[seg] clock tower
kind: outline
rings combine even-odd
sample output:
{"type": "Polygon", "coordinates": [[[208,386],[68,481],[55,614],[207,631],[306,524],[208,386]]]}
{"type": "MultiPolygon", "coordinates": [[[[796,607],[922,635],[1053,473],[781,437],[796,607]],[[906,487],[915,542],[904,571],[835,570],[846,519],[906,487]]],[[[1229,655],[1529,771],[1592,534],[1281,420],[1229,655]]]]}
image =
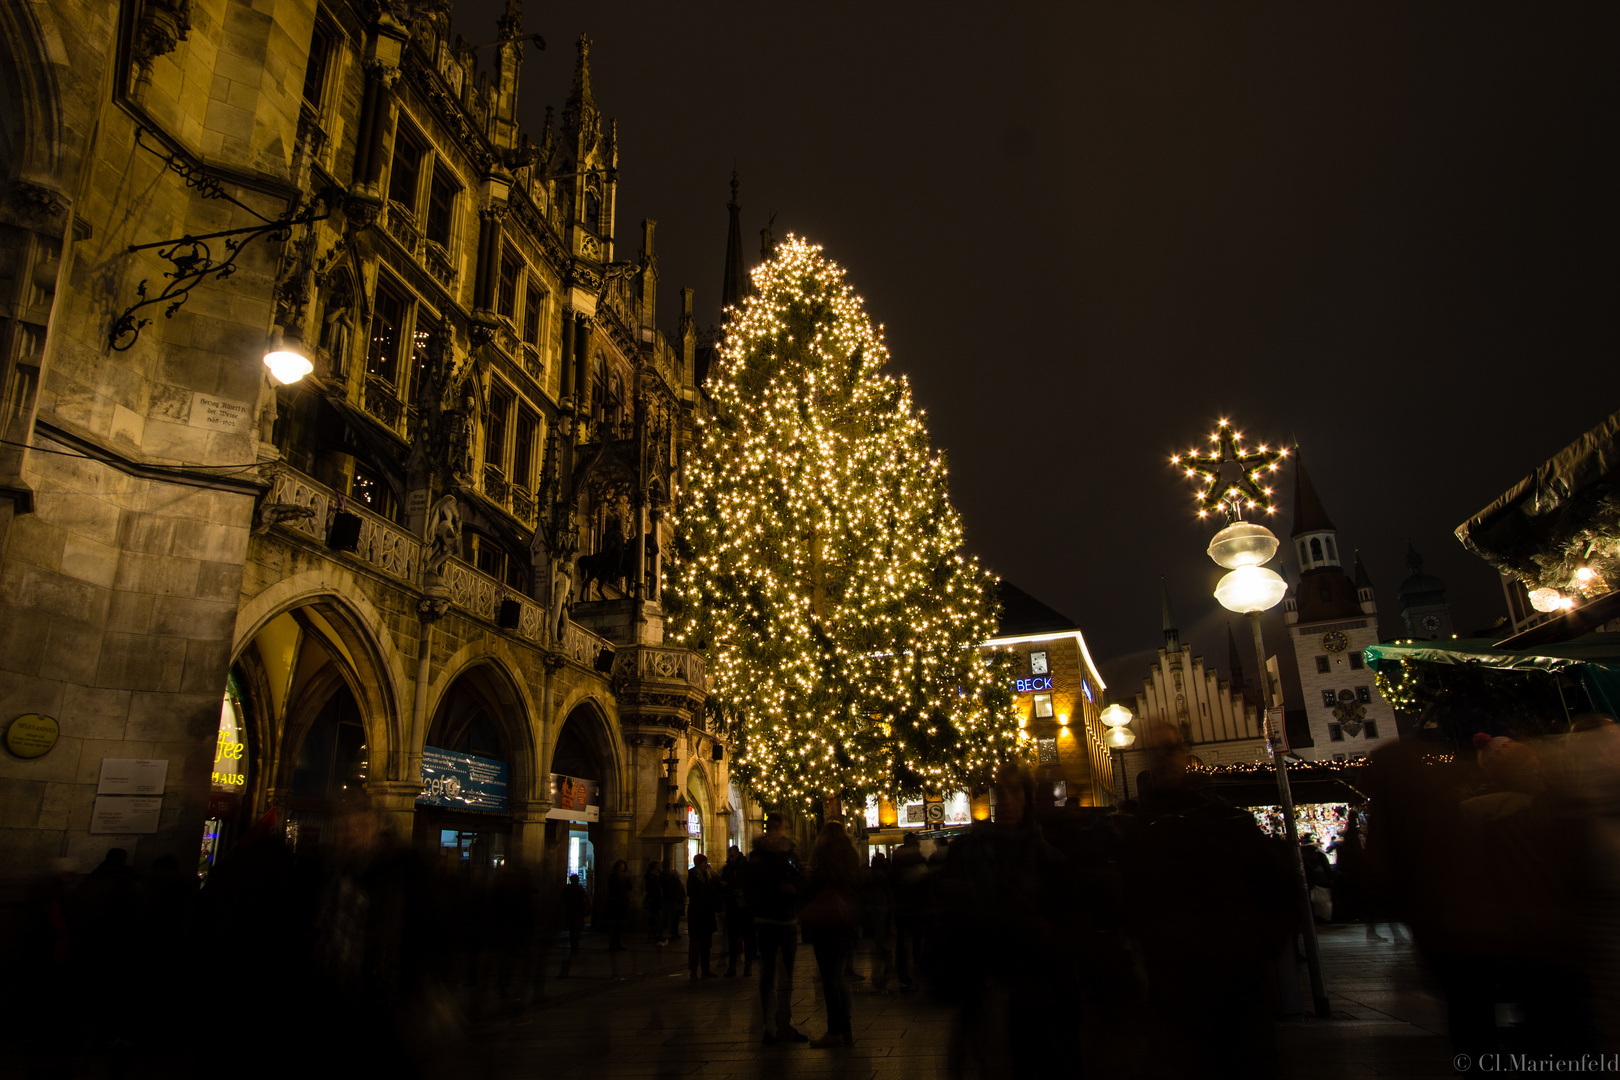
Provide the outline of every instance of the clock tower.
{"type": "Polygon", "coordinates": [[[1406,560],[1409,575],[1399,588],[1397,596],[1402,608],[1401,613],[1407,633],[1413,638],[1423,640],[1450,639],[1453,635],[1451,618],[1443,581],[1423,572],[1421,556],[1409,542],[1406,560]]]}
{"type": "Polygon", "coordinates": [[[1301,458],[1295,457],[1296,483],[1291,544],[1301,572],[1284,601],[1284,614],[1293,645],[1314,746],[1294,748],[1298,756],[1310,760],[1359,758],[1397,735],[1393,708],[1382,698],[1364,658],[1365,647],[1378,643],[1376,605],[1370,580],[1357,552],[1353,577],[1343,568],[1336,530],[1324,508],[1301,458]]]}

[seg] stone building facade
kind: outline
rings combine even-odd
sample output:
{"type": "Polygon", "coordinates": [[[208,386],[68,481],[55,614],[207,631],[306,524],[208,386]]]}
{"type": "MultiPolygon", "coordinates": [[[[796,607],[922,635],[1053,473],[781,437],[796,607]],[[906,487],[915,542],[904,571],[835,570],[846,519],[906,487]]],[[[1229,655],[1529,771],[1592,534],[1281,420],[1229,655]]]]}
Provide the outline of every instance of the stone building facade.
{"type": "Polygon", "coordinates": [[[1158,650],[1156,660],[1135,699],[1131,729],[1138,739],[1132,749],[1121,751],[1121,796],[1133,798],[1140,794],[1143,776],[1150,766],[1150,749],[1172,734],[1179,737],[1197,765],[1216,766],[1268,760],[1259,707],[1260,694],[1246,685],[1235,641],[1228,632],[1230,678],[1224,680],[1181,640],[1166,590],[1161,601],[1165,645],[1158,650]]]}
{"type": "Polygon", "coordinates": [[[0,753],[0,847],[12,876],[30,876],[64,856],[85,869],[110,846],[129,848],[138,866],[167,853],[187,862],[262,821],[307,845],[358,819],[462,859],[557,864],[585,840],[600,865],[678,855],[677,844],[716,845],[753,817],[727,778],[727,746],[705,728],[702,658],[663,644],[659,588],[686,438],[700,403],[690,290],[670,334],[658,329],[655,223],[641,222],[635,257],[619,259],[617,131],[596,105],[587,39],[578,41],[573,89],[557,120],[522,133],[515,110],[527,39],[510,3],[484,67],[439,10],[312,0],[81,3],[53,8],[0,1],[0,64],[20,91],[0,102],[9,142],[0,212],[6,433],[0,464],[0,725],[21,715],[50,717],[60,736],[41,756],[0,753]],[[421,806],[424,754],[483,761],[504,776],[504,807],[421,806]],[[105,762],[166,762],[152,822],[105,790],[105,762]],[[307,354],[315,371],[289,386],[269,379],[261,357],[277,340],[307,354]],[[557,820],[551,774],[589,780],[599,793],[591,811],[557,820]]]}

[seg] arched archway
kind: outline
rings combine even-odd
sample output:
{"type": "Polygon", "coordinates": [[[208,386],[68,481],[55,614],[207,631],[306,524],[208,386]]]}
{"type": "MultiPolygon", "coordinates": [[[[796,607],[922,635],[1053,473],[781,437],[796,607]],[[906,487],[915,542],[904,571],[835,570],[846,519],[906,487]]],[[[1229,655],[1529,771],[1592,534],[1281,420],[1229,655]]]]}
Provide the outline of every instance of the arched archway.
{"type": "Polygon", "coordinates": [[[237,647],[224,688],[205,841],[221,852],[267,809],[275,809],[289,844],[303,852],[327,845],[340,818],[369,809],[368,782],[400,779],[402,740],[393,720],[400,715],[394,681],[380,644],[349,601],[332,594],[303,595],[277,609],[261,610],[249,621],[240,620],[237,647]]]}
{"type": "Polygon", "coordinates": [[[530,722],[523,696],[510,672],[492,659],[480,660],[461,670],[438,697],[422,746],[423,795],[418,799],[414,833],[417,843],[435,854],[442,866],[478,878],[504,866],[511,855],[513,811],[523,809],[533,788],[534,756],[530,722]]]}
{"type": "Polygon", "coordinates": [[[621,803],[617,754],[607,718],[595,702],[588,699],[573,706],[560,727],[550,760],[551,808],[547,813],[548,824],[555,823],[555,830],[548,829],[548,837],[555,843],[549,869],[560,885],[574,872],[599,904],[605,897],[595,886],[597,875],[612,865],[602,860],[622,857],[623,836],[610,834],[603,814],[614,815],[621,803]]]}

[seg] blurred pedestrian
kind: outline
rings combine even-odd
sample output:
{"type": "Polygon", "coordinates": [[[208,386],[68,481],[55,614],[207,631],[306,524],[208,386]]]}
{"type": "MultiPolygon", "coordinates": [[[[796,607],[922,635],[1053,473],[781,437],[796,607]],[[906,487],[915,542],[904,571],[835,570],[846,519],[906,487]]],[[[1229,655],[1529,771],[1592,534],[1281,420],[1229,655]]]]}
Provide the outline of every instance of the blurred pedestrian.
{"type": "Polygon", "coordinates": [[[659,861],[650,861],[643,877],[643,907],[647,922],[649,940],[660,943],[664,942],[664,918],[662,908],[662,877],[659,861]]]}
{"type": "Polygon", "coordinates": [[[788,832],[786,814],[774,810],[767,815],[765,833],[756,839],[750,861],[748,905],[752,910],[761,966],[760,998],[765,1030],[764,1044],[809,1041],[790,1023],[793,971],[799,928],[797,916],[802,880],[794,844],[788,832]]]}
{"type": "Polygon", "coordinates": [[[680,923],[685,910],[687,897],[680,875],[675,868],[675,863],[666,864],[661,880],[663,905],[666,921],[666,939],[672,941],[680,939],[680,923]]]}
{"type": "Polygon", "coordinates": [[[907,832],[893,857],[890,873],[891,889],[894,900],[895,966],[901,989],[910,990],[914,987],[915,973],[922,963],[925,914],[928,892],[928,865],[922,853],[916,832],[907,832]]]}
{"type": "Polygon", "coordinates": [[[717,915],[722,901],[720,877],[711,870],[707,856],[700,853],[695,856],[693,866],[687,875],[686,888],[688,903],[688,965],[691,979],[716,977],[711,969],[711,953],[713,936],[717,927],[717,915]]]}
{"type": "Polygon", "coordinates": [[[1286,864],[1247,811],[1224,805],[1187,774],[1188,756],[1174,729],[1158,736],[1149,747],[1152,784],[1142,795],[1142,822],[1128,838],[1123,855],[1128,910],[1135,916],[1134,935],[1140,946],[1153,1002],[1169,1030],[1161,1049],[1172,1072],[1189,1077],[1276,1077],[1278,1073],[1272,1010],[1266,996],[1268,972],[1294,924],[1297,899],[1286,864]],[[1194,905],[1185,902],[1189,890],[1200,898],[1194,905]]]}
{"type": "Polygon", "coordinates": [[[568,937],[568,953],[561,966],[560,977],[569,977],[572,961],[577,953],[585,923],[588,904],[588,896],[577,874],[571,874],[560,895],[560,905],[568,937]]]}
{"type": "Polygon", "coordinates": [[[743,976],[750,976],[757,949],[757,944],[747,895],[749,864],[747,856],[735,844],[728,849],[728,859],[721,873],[724,902],[724,914],[728,948],[726,977],[737,976],[737,961],[740,952],[743,957],[743,976]]]}
{"type": "Polygon", "coordinates": [[[809,1043],[814,1049],[853,1045],[850,989],[846,974],[860,920],[860,880],[862,875],[859,857],[840,820],[834,819],[825,823],[813,848],[805,904],[799,915],[806,939],[813,947],[820,975],[827,1020],[827,1033],[809,1043]]]}
{"type": "Polygon", "coordinates": [[[608,878],[608,892],[605,912],[609,928],[608,952],[623,951],[622,933],[630,918],[632,881],[627,861],[621,859],[614,864],[608,878]]]}
{"type": "Polygon", "coordinates": [[[893,973],[893,967],[890,943],[893,914],[893,894],[890,886],[888,860],[881,851],[873,856],[869,869],[863,874],[861,888],[863,931],[869,948],[871,977],[874,990],[885,990],[893,973]]]}

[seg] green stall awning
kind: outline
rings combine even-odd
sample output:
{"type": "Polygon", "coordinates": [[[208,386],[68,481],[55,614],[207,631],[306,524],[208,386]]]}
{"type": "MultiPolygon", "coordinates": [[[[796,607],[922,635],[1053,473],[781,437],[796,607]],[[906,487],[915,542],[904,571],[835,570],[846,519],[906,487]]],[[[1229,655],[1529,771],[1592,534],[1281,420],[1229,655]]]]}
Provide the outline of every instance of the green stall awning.
{"type": "Polygon", "coordinates": [[[1471,666],[1494,670],[1526,673],[1540,671],[1553,675],[1567,674],[1579,681],[1594,707],[1620,719],[1620,634],[1593,634],[1576,640],[1549,644],[1518,650],[1501,648],[1485,639],[1376,644],[1365,649],[1365,658],[1373,670],[1388,674],[1403,661],[1448,665],[1471,666]]]}

